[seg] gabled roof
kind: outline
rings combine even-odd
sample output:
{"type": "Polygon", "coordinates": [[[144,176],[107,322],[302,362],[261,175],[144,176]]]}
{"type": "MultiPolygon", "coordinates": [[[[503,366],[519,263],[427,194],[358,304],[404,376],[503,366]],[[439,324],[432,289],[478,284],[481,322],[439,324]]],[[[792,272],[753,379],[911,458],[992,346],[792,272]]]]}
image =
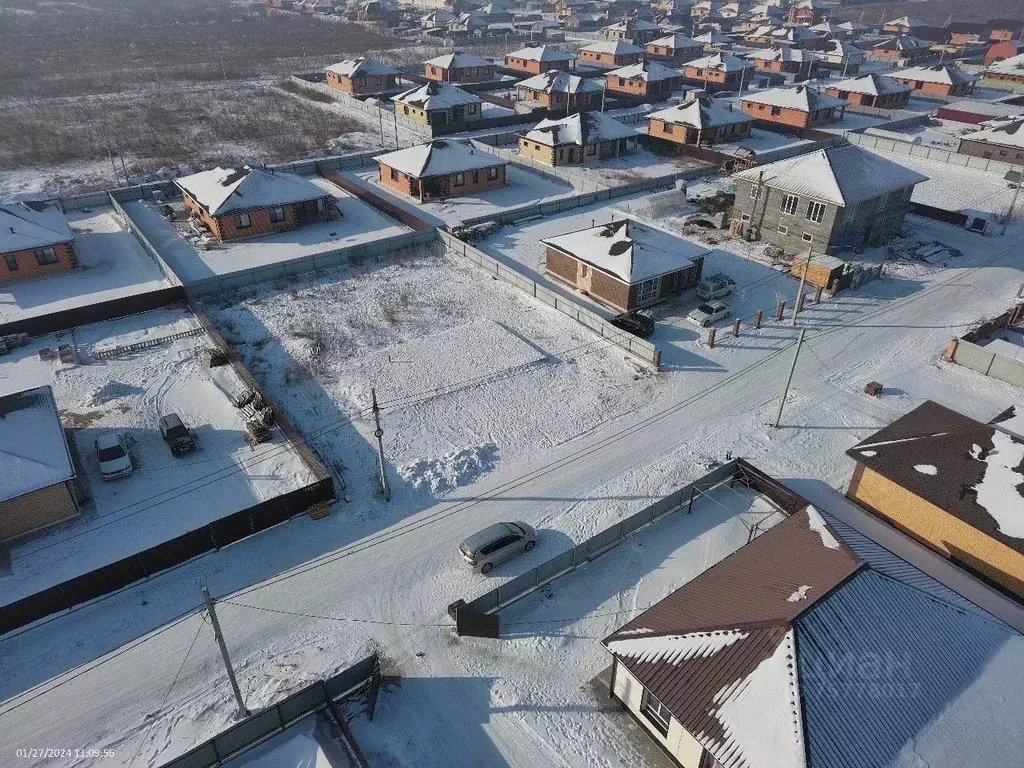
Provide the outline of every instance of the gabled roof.
{"type": "Polygon", "coordinates": [[[854,145],[841,145],[770,163],[736,173],[733,177],[757,183],[760,177],[766,185],[798,195],[805,195],[821,201],[847,206],[925,181],[927,177],[889,160],[854,145]]]}
{"type": "Polygon", "coordinates": [[[293,173],[246,167],[239,168],[219,168],[176,179],[174,183],[214,216],[319,199],[328,196],[324,190],[311,182],[293,173]]]}
{"type": "Polygon", "coordinates": [[[14,203],[0,207],[0,253],[10,253],[23,250],[31,250],[73,241],[74,235],[63,212],[55,206],[35,203],[14,203]]]}
{"type": "Polygon", "coordinates": [[[619,31],[626,32],[660,30],[659,26],[647,20],[632,18],[606,26],[605,30],[619,31]]]}
{"type": "Polygon", "coordinates": [[[528,140],[551,147],[570,145],[583,146],[599,142],[627,138],[635,138],[637,134],[636,130],[601,112],[594,111],[574,114],[560,119],[544,119],[523,136],[528,140]]]}
{"type": "Polygon", "coordinates": [[[817,57],[812,53],[803,49],[785,46],[772,49],[763,49],[746,54],[746,58],[753,60],[790,62],[805,63],[817,60],[817,57]]]}
{"type": "Polygon", "coordinates": [[[886,22],[882,26],[898,26],[907,28],[922,27],[928,26],[927,22],[907,16],[903,16],[886,22]]]}
{"type": "Polygon", "coordinates": [[[482,103],[481,99],[475,95],[456,86],[445,83],[431,82],[403,92],[393,97],[393,101],[407,104],[426,111],[446,109],[456,106],[482,103]]]}
{"type": "Polygon", "coordinates": [[[375,60],[361,57],[355,59],[345,60],[327,67],[326,71],[345,77],[351,78],[361,76],[377,76],[400,75],[400,71],[375,60]]]}
{"type": "Polygon", "coordinates": [[[753,123],[754,119],[741,110],[732,108],[731,103],[702,94],[680,104],[648,114],[647,119],[658,119],[674,124],[688,125],[699,130],[703,130],[733,124],[753,123]]]}
{"type": "Polygon", "coordinates": [[[649,42],[645,45],[664,47],[674,50],[693,48],[701,48],[703,44],[700,42],[681,33],[675,33],[649,42]]]}
{"type": "Polygon", "coordinates": [[[809,113],[824,109],[831,109],[849,106],[846,101],[819,92],[807,86],[800,85],[793,87],[779,87],[751,93],[741,96],[741,102],[747,102],[787,108],[809,113]]]}
{"type": "Polygon", "coordinates": [[[718,32],[712,30],[694,37],[695,40],[703,45],[719,45],[730,44],[733,42],[732,38],[726,36],[718,32]]]}
{"type": "Polygon", "coordinates": [[[864,76],[842,80],[837,82],[829,81],[825,84],[829,90],[836,89],[840,91],[854,93],[877,96],[899,93],[908,93],[913,91],[912,87],[877,73],[872,72],[864,76]]]}
{"type": "Polygon", "coordinates": [[[661,230],[637,222],[631,219],[620,220],[541,240],[541,242],[589,264],[630,285],[650,278],[687,268],[699,256],[709,253],[707,249],[695,243],[679,238],[661,230]]]}
{"type": "Polygon", "coordinates": [[[446,69],[461,68],[494,66],[493,63],[473,54],[456,51],[450,54],[446,54],[424,61],[424,65],[430,65],[446,69]]]}
{"type": "Polygon", "coordinates": [[[978,77],[967,73],[953,65],[944,64],[940,65],[910,67],[892,72],[889,76],[898,80],[917,81],[950,85],[960,85],[978,81],[978,77]]]}
{"type": "Polygon", "coordinates": [[[601,92],[603,88],[600,82],[593,79],[584,78],[561,71],[553,70],[519,81],[516,85],[522,88],[549,93],[568,93],[572,94],[590,92],[601,92]]]}
{"type": "Polygon", "coordinates": [[[845,21],[838,24],[838,27],[848,32],[853,33],[865,32],[871,29],[870,27],[855,21],[845,21]]]}
{"type": "Polygon", "coordinates": [[[825,55],[841,56],[850,60],[863,59],[864,55],[863,50],[843,40],[831,40],[825,55]]]}
{"type": "Polygon", "coordinates": [[[683,66],[689,68],[706,69],[710,71],[718,71],[729,72],[738,71],[744,69],[752,69],[755,65],[751,61],[739,58],[727,53],[718,53],[712,55],[686,62],[683,66]]]}
{"type": "Polygon", "coordinates": [[[931,43],[909,35],[901,35],[882,42],[873,46],[874,49],[884,50],[911,51],[930,48],[931,43]]]}
{"type": "Polygon", "coordinates": [[[419,179],[440,176],[503,165],[508,165],[506,161],[486,152],[476,150],[460,142],[440,139],[378,155],[373,158],[383,164],[419,179]]]}
{"type": "Polygon", "coordinates": [[[587,51],[597,53],[603,53],[616,55],[643,54],[643,48],[621,40],[614,41],[596,41],[580,48],[579,51],[587,51]]]}
{"type": "Polygon", "coordinates": [[[444,24],[454,20],[457,18],[454,14],[443,9],[438,9],[424,15],[421,19],[422,22],[431,22],[440,24],[444,24]]]}
{"type": "Polygon", "coordinates": [[[993,121],[995,124],[984,129],[963,135],[962,140],[985,142],[1001,146],[1016,148],[1024,148],[1024,118],[1017,118],[993,121]]]}
{"type": "Polygon", "coordinates": [[[542,63],[560,61],[572,61],[576,59],[576,55],[572,53],[550,46],[544,45],[542,46],[523,48],[508,54],[507,57],[524,59],[530,61],[538,61],[542,63]]]}
{"type": "Polygon", "coordinates": [[[655,61],[646,60],[638,63],[612,70],[607,73],[607,77],[619,77],[632,80],[640,80],[646,82],[658,82],[675,78],[680,78],[684,75],[681,71],[667,67],[655,61]]]}
{"type": "Polygon", "coordinates": [[[845,30],[838,25],[828,21],[823,22],[808,28],[813,32],[828,36],[834,35],[845,30]]]}
{"type": "Polygon", "coordinates": [[[50,386],[43,386],[0,397],[0,503],[74,478],[75,472],[70,455],[67,441],[50,386]]]}
{"type": "Polygon", "coordinates": [[[984,71],[989,72],[1003,74],[1024,75],[1024,52],[991,65],[984,71]]]}

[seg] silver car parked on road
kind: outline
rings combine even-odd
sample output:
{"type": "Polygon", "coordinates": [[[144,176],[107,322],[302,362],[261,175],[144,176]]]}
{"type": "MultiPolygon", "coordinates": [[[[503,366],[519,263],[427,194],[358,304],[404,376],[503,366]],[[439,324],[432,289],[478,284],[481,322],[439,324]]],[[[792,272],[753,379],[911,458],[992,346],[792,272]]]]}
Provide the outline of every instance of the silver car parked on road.
{"type": "Polygon", "coordinates": [[[537,545],[537,533],[532,527],[522,522],[504,522],[495,524],[467,538],[460,547],[460,553],[464,561],[476,572],[487,574],[497,565],[523,552],[529,552],[537,545]]]}

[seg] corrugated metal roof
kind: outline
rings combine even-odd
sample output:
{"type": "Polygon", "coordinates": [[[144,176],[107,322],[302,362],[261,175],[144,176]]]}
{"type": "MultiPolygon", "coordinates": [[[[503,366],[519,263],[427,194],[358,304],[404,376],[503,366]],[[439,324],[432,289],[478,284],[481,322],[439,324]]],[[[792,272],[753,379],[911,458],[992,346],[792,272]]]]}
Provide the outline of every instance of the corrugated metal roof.
{"type": "Polygon", "coordinates": [[[741,97],[741,101],[780,107],[797,110],[808,113],[816,112],[822,109],[832,109],[845,108],[849,104],[845,101],[816,91],[806,86],[799,85],[794,87],[771,88],[760,92],[749,93],[741,97]]]}
{"type": "Polygon", "coordinates": [[[702,94],[692,97],[688,101],[646,115],[648,120],[657,119],[676,124],[688,125],[701,130],[731,124],[753,123],[754,119],[741,110],[732,108],[732,103],[702,94]]]}
{"type": "Polygon", "coordinates": [[[176,179],[175,184],[208,210],[211,215],[220,215],[314,200],[328,196],[325,191],[310,181],[292,173],[246,167],[240,168],[217,168],[176,179]]]}
{"type": "Polygon", "coordinates": [[[42,386],[0,397],[0,501],[6,501],[73,478],[75,474],[66,439],[50,386],[42,386]]]}
{"type": "Polygon", "coordinates": [[[549,93],[582,93],[591,92],[595,93],[603,91],[603,84],[594,80],[584,78],[561,71],[551,70],[517,82],[517,87],[549,93]]]}
{"type": "Polygon", "coordinates": [[[413,88],[394,96],[392,100],[396,102],[408,104],[427,111],[451,108],[457,106],[482,103],[481,99],[475,95],[456,86],[432,81],[432,82],[413,88]]]}
{"type": "Polygon", "coordinates": [[[534,128],[525,134],[526,139],[549,146],[562,146],[570,144],[578,146],[624,138],[636,138],[637,134],[636,130],[601,112],[578,113],[559,119],[546,119],[537,124],[534,128]]]}
{"type": "Polygon", "coordinates": [[[0,253],[7,253],[38,248],[73,241],[74,235],[63,212],[57,206],[40,206],[36,204],[16,203],[0,207],[0,253]]]}
{"type": "Polygon", "coordinates": [[[431,142],[397,150],[373,157],[379,162],[416,178],[426,178],[504,165],[508,162],[489,153],[475,150],[461,143],[450,140],[435,140],[431,142]]]}

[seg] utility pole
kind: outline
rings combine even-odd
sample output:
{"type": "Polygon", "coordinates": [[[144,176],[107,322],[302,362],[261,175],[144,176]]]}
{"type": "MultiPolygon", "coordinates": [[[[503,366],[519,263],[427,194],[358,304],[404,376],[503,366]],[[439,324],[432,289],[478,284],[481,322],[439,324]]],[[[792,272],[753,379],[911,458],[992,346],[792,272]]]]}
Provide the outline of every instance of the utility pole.
{"type": "Polygon", "coordinates": [[[1005,235],[1007,230],[1008,224],[1014,213],[1019,195],[1021,183],[1024,183],[1024,166],[1021,166],[1018,177],[1017,183],[1015,187],[1013,196],[1009,208],[1002,224],[1001,235],[1005,235]]]}
{"type": "Polygon", "coordinates": [[[805,330],[801,328],[786,383],[781,398],[775,420],[772,426],[778,429],[780,423],[783,410],[788,393],[794,374],[801,347],[804,340],[805,330]]]}
{"type": "Polygon", "coordinates": [[[383,443],[382,438],[384,433],[380,421],[380,412],[375,393],[375,388],[371,388],[372,408],[375,424],[375,436],[377,441],[379,466],[379,476],[382,493],[386,501],[390,501],[390,490],[385,468],[383,443]]]}
{"type": "Polygon", "coordinates": [[[378,108],[379,123],[380,127],[381,143],[382,148],[386,147],[385,146],[385,141],[383,125],[383,114],[382,109],[378,108]]]}
{"type": "Polygon", "coordinates": [[[399,142],[399,137],[397,119],[397,104],[393,113],[394,123],[394,128],[396,144],[396,149],[398,149],[400,145],[399,142]]]}
{"type": "Polygon", "coordinates": [[[808,249],[807,257],[804,263],[795,304],[794,311],[791,321],[791,326],[796,326],[798,314],[802,305],[802,298],[810,262],[812,258],[812,250],[808,249]]]}
{"type": "Polygon", "coordinates": [[[233,670],[226,645],[215,610],[214,602],[205,584],[202,588],[202,593],[206,607],[225,666],[230,683],[236,700],[238,716],[239,720],[250,714],[245,704],[233,670]]]}

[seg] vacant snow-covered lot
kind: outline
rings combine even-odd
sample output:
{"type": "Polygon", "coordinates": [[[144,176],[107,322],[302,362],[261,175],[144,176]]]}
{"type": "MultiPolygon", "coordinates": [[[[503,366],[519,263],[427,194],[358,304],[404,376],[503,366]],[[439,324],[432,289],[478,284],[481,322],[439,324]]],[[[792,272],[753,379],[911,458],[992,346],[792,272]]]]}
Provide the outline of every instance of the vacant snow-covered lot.
{"type": "Polygon", "coordinates": [[[68,273],[7,284],[0,288],[0,322],[9,322],[168,287],[169,283],[130,231],[126,229],[110,207],[69,213],[68,220],[75,234],[74,248],[80,264],[79,268],[68,273]]]}
{"type": "Polygon", "coordinates": [[[166,309],[75,329],[74,334],[41,337],[1,359],[0,372],[4,392],[51,384],[63,424],[73,434],[92,501],[83,507],[80,516],[22,541],[10,550],[10,570],[0,573],[0,592],[4,604],[157,544],[276,495],[312,482],[313,477],[277,430],[274,441],[253,450],[244,441],[244,423],[237,410],[203,370],[197,354],[210,343],[204,333],[158,346],[76,366],[38,359],[39,349],[74,342],[86,357],[93,351],[160,338],[199,327],[197,320],[184,309],[166,309]],[[135,464],[134,474],[116,481],[104,481],[99,474],[94,445],[97,436],[112,431],[123,435],[135,464]],[[176,412],[195,433],[199,451],[181,458],[174,458],[158,432],[158,418],[176,412]]]}

